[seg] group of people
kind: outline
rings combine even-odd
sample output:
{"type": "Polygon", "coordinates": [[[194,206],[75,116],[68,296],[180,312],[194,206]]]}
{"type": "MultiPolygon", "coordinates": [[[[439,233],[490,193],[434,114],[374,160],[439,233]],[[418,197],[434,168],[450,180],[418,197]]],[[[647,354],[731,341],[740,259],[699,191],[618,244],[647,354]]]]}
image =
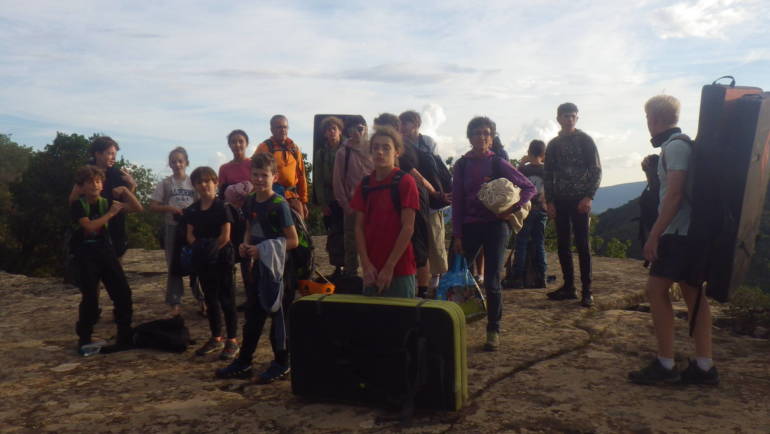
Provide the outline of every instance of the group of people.
{"type": "MultiPolygon", "coordinates": [[[[572,234],[579,256],[582,306],[592,306],[591,261],[588,232],[591,204],[601,179],[601,163],[592,138],[576,128],[578,109],[572,102],[558,106],[559,135],[547,144],[534,139],[517,169],[495,149],[496,124],[487,117],[473,117],[466,127],[471,149],[456,161],[450,174],[437,153],[435,140],[420,133],[421,116],[415,111],[377,116],[371,136],[363,116],[327,117],[320,124],[324,142],[315,148],[312,199],[300,148],[288,137],[288,118],[278,114],[270,119],[271,137],[260,143],[252,157],[246,155],[249,139],[245,131],[235,129],[226,137],[234,159],[218,168],[198,167],[187,177],[188,153],[181,147],[171,150],[168,163],[174,173],[157,185],[149,209],[166,214],[165,245],[169,270],[166,299],[173,315],[179,315],[183,286],[182,276],[174,270],[179,259],[179,239],[191,246],[192,286],[209,321],[211,337],[195,354],[215,354],[231,363],[215,372],[219,378],[244,378],[252,375],[251,361],[268,316],[271,320],[270,340],[275,358],[259,378],[265,384],[288,374],[287,313],[295,292],[297,263],[292,251],[301,244],[296,224],[308,216],[308,200],[323,211],[332,279],[361,276],[364,295],[392,297],[429,297],[448,267],[448,253],[462,255],[471,263],[483,252],[483,284],[488,302],[486,350],[499,349],[502,311],[501,278],[505,250],[512,233],[507,218],[531,201],[530,212],[516,238],[515,287],[523,287],[527,251],[534,253],[535,287],[545,288],[544,232],[548,216],[555,221],[564,285],[546,295],[553,300],[577,299],[571,249],[572,234]],[[486,208],[477,195],[484,182],[504,177],[519,188],[519,201],[498,215],[486,208]],[[246,290],[242,344],[238,345],[234,269],[239,263],[246,290]],[[444,213],[451,206],[452,241],[446,249],[444,213]]],[[[107,136],[93,139],[91,164],[78,170],[70,199],[72,216],[77,228],[72,248],[80,271],[79,286],[83,295],[76,329],[81,351],[93,345],[92,331],[99,314],[97,285],[101,279],[115,304],[118,333],[115,344],[101,347],[104,353],[131,348],[131,294],[119,260],[126,247],[124,213],[143,211],[133,192],[136,184],[128,173],[114,168],[118,144],[107,136]]],[[[660,170],[662,210],[645,246],[645,256],[653,263],[648,291],[651,301],[661,349],[657,364],[631,374],[631,381],[643,382],[653,377],[672,380],[670,304],[664,307],[666,289],[684,273],[676,259],[683,249],[669,234],[683,234],[687,218],[682,192],[687,176],[686,149],[664,134],[674,130],[676,119],[658,114],[671,108],[655,101],[647,106],[649,130],[666,149],[676,149],[677,154],[669,159],[668,172],[660,170]]],[[[713,372],[709,346],[700,345],[696,375],[713,372]]],[[[711,317],[696,328],[696,343],[705,340],[711,317]]],[[[692,294],[684,290],[689,304],[692,294]]],[[[709,315],[706,303],[702,315],[709,315]]]]}

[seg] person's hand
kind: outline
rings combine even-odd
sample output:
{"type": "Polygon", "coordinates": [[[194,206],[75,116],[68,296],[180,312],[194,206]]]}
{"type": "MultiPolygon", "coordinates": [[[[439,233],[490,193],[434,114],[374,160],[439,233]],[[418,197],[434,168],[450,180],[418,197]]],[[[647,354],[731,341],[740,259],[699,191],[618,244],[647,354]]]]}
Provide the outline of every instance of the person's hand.
{"type": "Polygon", "coordinates": [[[136,181],[134,179],[130,173],[128,172],[126,168],[121,168],[120,171],[121,175],[121,179],[127,184],[129,185],[130,190],[135,190],[137,185],[136,181]]]}
{"type": "Polygon", "coordinates": [[[322,212],[324,216],[331,216],[331,209],[329,206],[325,206],[322,208],[322,212]]]}
{"type": "Polygon", "coordinates": [[[592,204],[592,199],[588,197],[585,197],[578,203],[577,208],[577,212],[582,214],[586,214],[590,213],[591,208],[592,204]]]}
{"type": "Polygon", "coordinates": [[[241,257],[243,257],[247,256],[247,245],[244,243],[242,243],[238,245],[238,252],[241,257]]]}
{"type": "Polygon", "coordinates": [[[453,245],[453,249],[454,253],[459,254],[463,254],[463,249],[462,242],[461,238],[455,238],[454,241],[453,245]]]}
{"type": "Polygon", "coordinates": [[[553,203],[547,203],[547,208],[546,210],[549,218],[554,219],[556,218],[556,211],[555,207],[553,203]]]}
{"type": "Polygon", "coordinates": [[[302,211],[302,213],[303,219],[307,219],[309,214],[309,210],[307,204],[305,203],[301,203],[303,213],[302,211]]]}
{"type": "Polygon", "coordinates": [[[387,264],[381,269],[377,275],[376,284],[378,294],[382,294],[386,289],[390,287],[393,278],[394,266],[387,264]]]}
{"type": "Polygon", "coordinates": [[[658,254],[659,236],[655,235],[651,233],[648,238],[643,248],[643,255],[646,260],[652,263],[658,258],[658,254]]]}
{"type": "Polygon", "coordinates": [[[117,201],[113,201],[111,206],[108,212],[114,217],[114,216],[118,214],[122,211],[124,207],[122,202],[117,201]]]}
{"type": "Polygon", "coordinates": [[[112,194],[113,198],[117,198],[122,200],[124,195],[127,190],[128,189],[124,186],[117,186],[119,187],[114,187],[112,190],[112,194]]]}
{"type": "Polygon", "coordinates": [[[183,213],[184,213],[182,209],[169,205],[169,206],[168,210],[170,214],[175,215],[183,215],[183,213]]]}
{"type": "Polygon", "coordinates": [[[529,162],[530,160],[529,156],[530,155],[526,154],[525,155],[521,157],[519,161],[519,165],[523,165],[529,162]]]}
{"type": "Polygon", "coordinates": [[[508,220],[511,216],[513,214],[519,210],[521,209],[521,205],[515,204],[508,210],[500,214],[497,214],[496,217],[501,220],[508,220]]]}
{"type": "Polygon", "coordinates": [[[247,256],[254,257],[252,258],[258,259],[259,257],[259,251],[256,245],[247,245],[245,251],[247,256]]]}
{"type": "Polygon", "coordinates": [[[376,269],[370,261],[362,262],[363,274],[363,280],[365,286],[370,286],[374,285],[377,279],[378,274],[376,269]]]}

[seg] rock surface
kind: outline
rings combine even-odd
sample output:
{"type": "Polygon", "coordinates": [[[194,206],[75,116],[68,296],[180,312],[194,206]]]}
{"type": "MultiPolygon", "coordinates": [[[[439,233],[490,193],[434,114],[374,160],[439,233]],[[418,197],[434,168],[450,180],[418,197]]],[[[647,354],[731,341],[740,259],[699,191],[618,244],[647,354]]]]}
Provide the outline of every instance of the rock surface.
{"type": "MultiPolygon", "coordinates": [[[[457,412],[417,412],[409,427],[399,425],[396,414],[377,408],[305,401],[292,395],[288,380],[261,387],[241,380],[216,381],[212,372],[224,364],[213,357],[196,357],[191,349],[182,355],[141,350],[82,358],[75,353],[74,325],[79,299],[78,290],[57,281],[0,273],[0,431],[5,432],[284,432],[610,432],[770,432],[770,342],[714,329],[715,355],[723,379],[719,388],[691,387],[642,387],[628,384],[625,373],[641,366],[655,352],[649,313],[628,308],[642,303],[646,273],[638,261],[595,257],[594,273],[596,306],[588,311],[574,302],[549,302],[541,290],[505,291],[501,350],[494,353],[482,352],[485,321],[468,324],[469,405],[457,412]]],[[[162,317],[167,312],[163,302],[165,279],[162,251],[130,250],[125,259],[125,268],[134,294],[135,324],[162,317]]],[[[199,317],[189,292],[185,297],[184,316],[194,338],[201,344],[208,334],[206,319],[199,317]]],[[[685,321],[677,318],[676,345],[681,365],[693,351],[685,321]]],[[[102,296],[103,318],[96,328],[96,335],[106,338],[114,335],[109,298],[102,296]]],[[[267,365],[271,357],[269,343],[263,338],[257,353],[258,370],[267,365]]],[[[551,270],[556,270],[556,257],[551,257],[551,270]]],[[[676,310],[684,311],[683,303],[675,302],[676,310]]]]}

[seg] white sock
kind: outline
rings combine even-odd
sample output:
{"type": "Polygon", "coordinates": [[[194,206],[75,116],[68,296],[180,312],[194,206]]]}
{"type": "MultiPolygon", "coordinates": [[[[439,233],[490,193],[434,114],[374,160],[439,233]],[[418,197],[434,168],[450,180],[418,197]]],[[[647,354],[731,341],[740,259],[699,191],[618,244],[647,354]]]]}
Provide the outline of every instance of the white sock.
{"type": "Polygon", "coordinates": [[[672,370],[674,366],[674,359],[672,358],[664,358],[659,356],[657,357],[659,362],[664,368],[668,370],[672,370]]]}
{"type": "Polygon", "coordinates": [[[696,361],[698,366],[702,371],[706,372],[710,370],[714,365],[713,360],[712,358],[700,357],[696,357],[696,361]]]}

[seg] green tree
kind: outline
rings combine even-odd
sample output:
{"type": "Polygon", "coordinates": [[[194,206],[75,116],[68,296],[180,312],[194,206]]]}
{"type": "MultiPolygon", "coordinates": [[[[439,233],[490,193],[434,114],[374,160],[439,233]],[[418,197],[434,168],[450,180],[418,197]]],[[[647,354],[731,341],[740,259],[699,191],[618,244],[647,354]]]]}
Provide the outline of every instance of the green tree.
{"type": "Polygon", "coordinates": [[[9,187],[11,183],[16,181],[26,169],[34,151],[31,148],[17,144],[8,135],[0,134],[0,154],[2,157],[0,160],[0,268],[9,260],[7,259],[13,256],[13,252],[18,248],[18,244],[12,234],[9,227],[9,218],[13,211],[12,205],[11,194],[9,187]]]}

